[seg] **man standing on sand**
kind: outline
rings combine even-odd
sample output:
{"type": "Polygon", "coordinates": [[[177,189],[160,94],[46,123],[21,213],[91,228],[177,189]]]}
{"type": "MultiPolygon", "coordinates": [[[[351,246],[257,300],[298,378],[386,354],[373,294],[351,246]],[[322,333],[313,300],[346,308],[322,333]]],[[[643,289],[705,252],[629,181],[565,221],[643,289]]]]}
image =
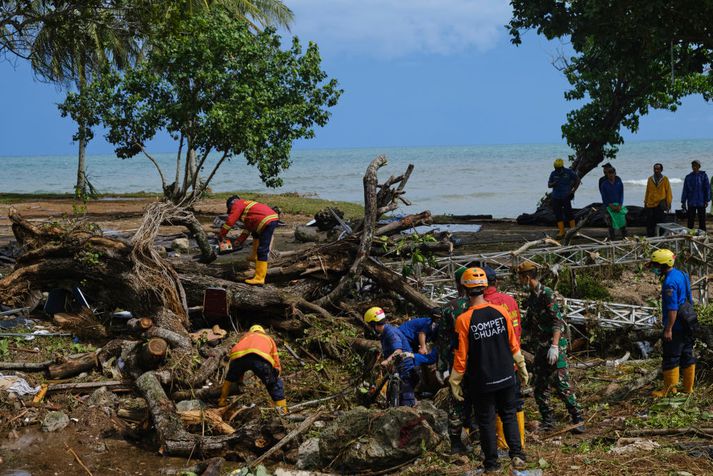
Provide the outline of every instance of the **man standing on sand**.
{"type": "Polygon", "coordinates": [[[606,170],[606,180],[600,182],[600,192],[603,203],[605,207],[605,222],[608,224],[609,238],[612,242],[615,238],[616,230],[620,230],[622,239],[627,236],[626,223],[626,217],[627,209],[623,206],[624,194],[623,183],[616,173],[616,169],[612,167],[606,170]]]}
{"type": "Polygon", "coordinates": [[[563,238],[565,234],[565,221],[567,221],[570,228],[575,228],[575,222],[571,204],[574,194],[580,183],[580,179],[574,171],[569,168],[565,168],[563,159],[559,158],[554,161],[554,170],[550,175],[548,182],[548,187],[553,189],[550,196],[553,210],[557,221],[558,231],[557,238],[563,238]]]}
{"type": "Polygon", "coordinates": [[[655,225],[664,221],[664,214],[670,209],[672,201],[672,193],[670,184],[668,178],[662,174],[663,168],[663,164],[657,163],[653,165],[653,175],[648,178],[644,202],[647,221],[647,237],[654,237],[656,234],[655,225]]]}
{"type": "Polygon", "coordinates": [[[691,164],[692,168],[692,172],[687,175],[684,181],[681,199],[682,209],[687,210],[688,226],[689,229],[693,229],[695,221],[696,215],[698,216],[699,226],[699,230],[706,231],[706,209],[711,197],[711,189],[706,172],[700,170],[702,164],[697,160],[693,160],[691,164]]]}
{"type": "MultiPolygon", "coordinates": [[[[566,354],[567,340],[565,336],[566,324],[555,300],[553,291],[538,280],[536,265],[528,260],[517,267],[519,283],[529,291],[529,295],[522,307],[528,311],[523,324],[530,347],[535,353],[533,372],[534,396],[540,412],[542,420],[540,427],[544,432],[554,428],[554,414],[549,402],[551,388],[554,387],[558,396],[564,402],[573,424],[583,423],[582,412],[570,383],[566,354]]],[[[577,434],[585,431],[584,425],[580,425],[571,430],[577,434]]]]}

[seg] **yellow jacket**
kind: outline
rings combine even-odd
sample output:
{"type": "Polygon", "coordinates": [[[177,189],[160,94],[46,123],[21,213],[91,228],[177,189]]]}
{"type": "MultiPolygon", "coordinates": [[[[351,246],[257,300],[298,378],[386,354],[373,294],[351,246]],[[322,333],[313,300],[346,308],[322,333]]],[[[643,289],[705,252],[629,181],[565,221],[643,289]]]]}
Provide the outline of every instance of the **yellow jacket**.
{"type": "Polygon", "coordinates": [[[663,176],[657,187],[652,176],[650,176],[647,182],[647,186],[645,196],[645,207],[649,208],[653,208],[658,206],[661,200],[666,200],[667,208],[672,204],[672,193],[669,181],[667,177],[663,176]]]}

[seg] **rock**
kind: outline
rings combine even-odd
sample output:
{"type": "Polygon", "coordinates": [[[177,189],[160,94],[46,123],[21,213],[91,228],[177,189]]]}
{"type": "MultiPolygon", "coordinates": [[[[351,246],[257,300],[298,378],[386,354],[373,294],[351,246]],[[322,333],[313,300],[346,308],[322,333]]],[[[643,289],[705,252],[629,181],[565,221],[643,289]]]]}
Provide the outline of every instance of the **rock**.
{"type": "Polygon", "coordinates": [[[295,228],[294,236],[296,241],[307,243],[312,242],[322,242],[327,240],[328,238],[326,234],[320,232],[317,228],[300,225],[295,228]]]}
{"type": "Polygon", "coordinates": [[[52,411],[47,414],[43,420],[42,425],[42,431],[48,432],[52,432],[60,430],[65,428],[69,423],[69,417],[64,413],[60,411],[52,411]]]}
{"type": "Polygon", "coordinates": [[[109,407],[114,408],[118,401],[118,399],[114,393],[110,391],[105,387],[101,387],[94,391],[87,400],[86,404],[90,406],[109,407]]]}
{"type": "Polygon", "coordinates": [[[172,241],[171,247],[174,252],[181,253],[188,253],[190,248],[190,244],[188,238],[177,238],[172,241]]]}
{"type": "Polygon", "coordinates": [[[178,412],[182,412],[194,410],[201,410],[207,407],[202,401],[198,400],[184,400],[176,403],[176,408],[178,412]]]}
{"type": "Polygon", "coordinates": [[[446,413],[430,405],[422,405],[421,408],[398,407],[385,410],[370,410],[360,407],[345,413],[335,420],[321,432],[319,443],[320,464],[332,464],[332,468],[350,471],[376,470],[394,467],[419,456],[425,451],[437,450],[448,444],[447,431],[443,432],[447,417],[446,413]],[[433,429],[430,420],[438,430],[433,429]]]}
{"type": "Polygon", "coordinates": [[[300,445],[298,451],[298,460],[296,465],[298,469],[315,469],[320,467],[321,462],[320,457],[319,438],[309,438],[300,445]]]}

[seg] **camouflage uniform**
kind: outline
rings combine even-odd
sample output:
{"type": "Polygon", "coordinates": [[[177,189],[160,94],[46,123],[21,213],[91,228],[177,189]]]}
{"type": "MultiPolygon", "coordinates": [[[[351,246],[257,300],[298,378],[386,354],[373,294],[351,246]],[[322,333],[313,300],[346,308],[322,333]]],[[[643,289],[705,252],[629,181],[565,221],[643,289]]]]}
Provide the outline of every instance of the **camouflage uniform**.
{"type": "Polygon", "coordinates": [[[581,410],[571,386],[566,355],[567,344],[566,333],[566,324],[555,300],[554,292],[549,288],[538,282],[537,290],[531,291],[522,308],[527,310],[527,314],[523,324],[525,337],[529,348],[534,351],[533,380],[534,396],[542,417],[543,424],[550,426],[553,422],[553,411],[549,404],[549,399],[552,387],[566,406],[574,422],[582,421],[581,410]],[[559,349],[559,356],[555,365],[550,365],[547,358],[547,354],[552,342],[553,332],[560,330],[559,349]]]}
{"type": "MultiPolygon", "coordinates": [[[[442,316],[438,323],[438,330],[435,341],[438,352],[437,370],[443,374],[447,371],[452,372],[454,351],[458,344],[457,335],[455,331],[455,324],[457,317],[468,309],[469,305],[469,299],[465,297],[458,297],[442,308],[441,312],[442,316]]],[[[460,438],[461,430],[463,426],[465,414],[465,407],[470,401],[466,391],[467,387],[464,382],[461,386],[464,390],[465,401],[458,401],[451,395],[449,399],[448,419],[449,433],[450,436],[460,438]]]]}

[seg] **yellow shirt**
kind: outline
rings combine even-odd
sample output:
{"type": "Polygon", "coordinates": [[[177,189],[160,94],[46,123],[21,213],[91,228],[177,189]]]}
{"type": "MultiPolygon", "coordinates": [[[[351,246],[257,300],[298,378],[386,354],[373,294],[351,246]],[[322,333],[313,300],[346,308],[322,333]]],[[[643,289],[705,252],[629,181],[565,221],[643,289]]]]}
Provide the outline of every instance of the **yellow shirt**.
{"type": "Polygon", "coordinates": [[[666,200],[667,208],[672,204],[672,193],[669,181],[667,177],[663,176],[658,185],[656,185],[652,176],[650,176],[647,182],[647,186],[645,196],[645,207],[650,208],[656,208],[662,200],[666,200]]]}

